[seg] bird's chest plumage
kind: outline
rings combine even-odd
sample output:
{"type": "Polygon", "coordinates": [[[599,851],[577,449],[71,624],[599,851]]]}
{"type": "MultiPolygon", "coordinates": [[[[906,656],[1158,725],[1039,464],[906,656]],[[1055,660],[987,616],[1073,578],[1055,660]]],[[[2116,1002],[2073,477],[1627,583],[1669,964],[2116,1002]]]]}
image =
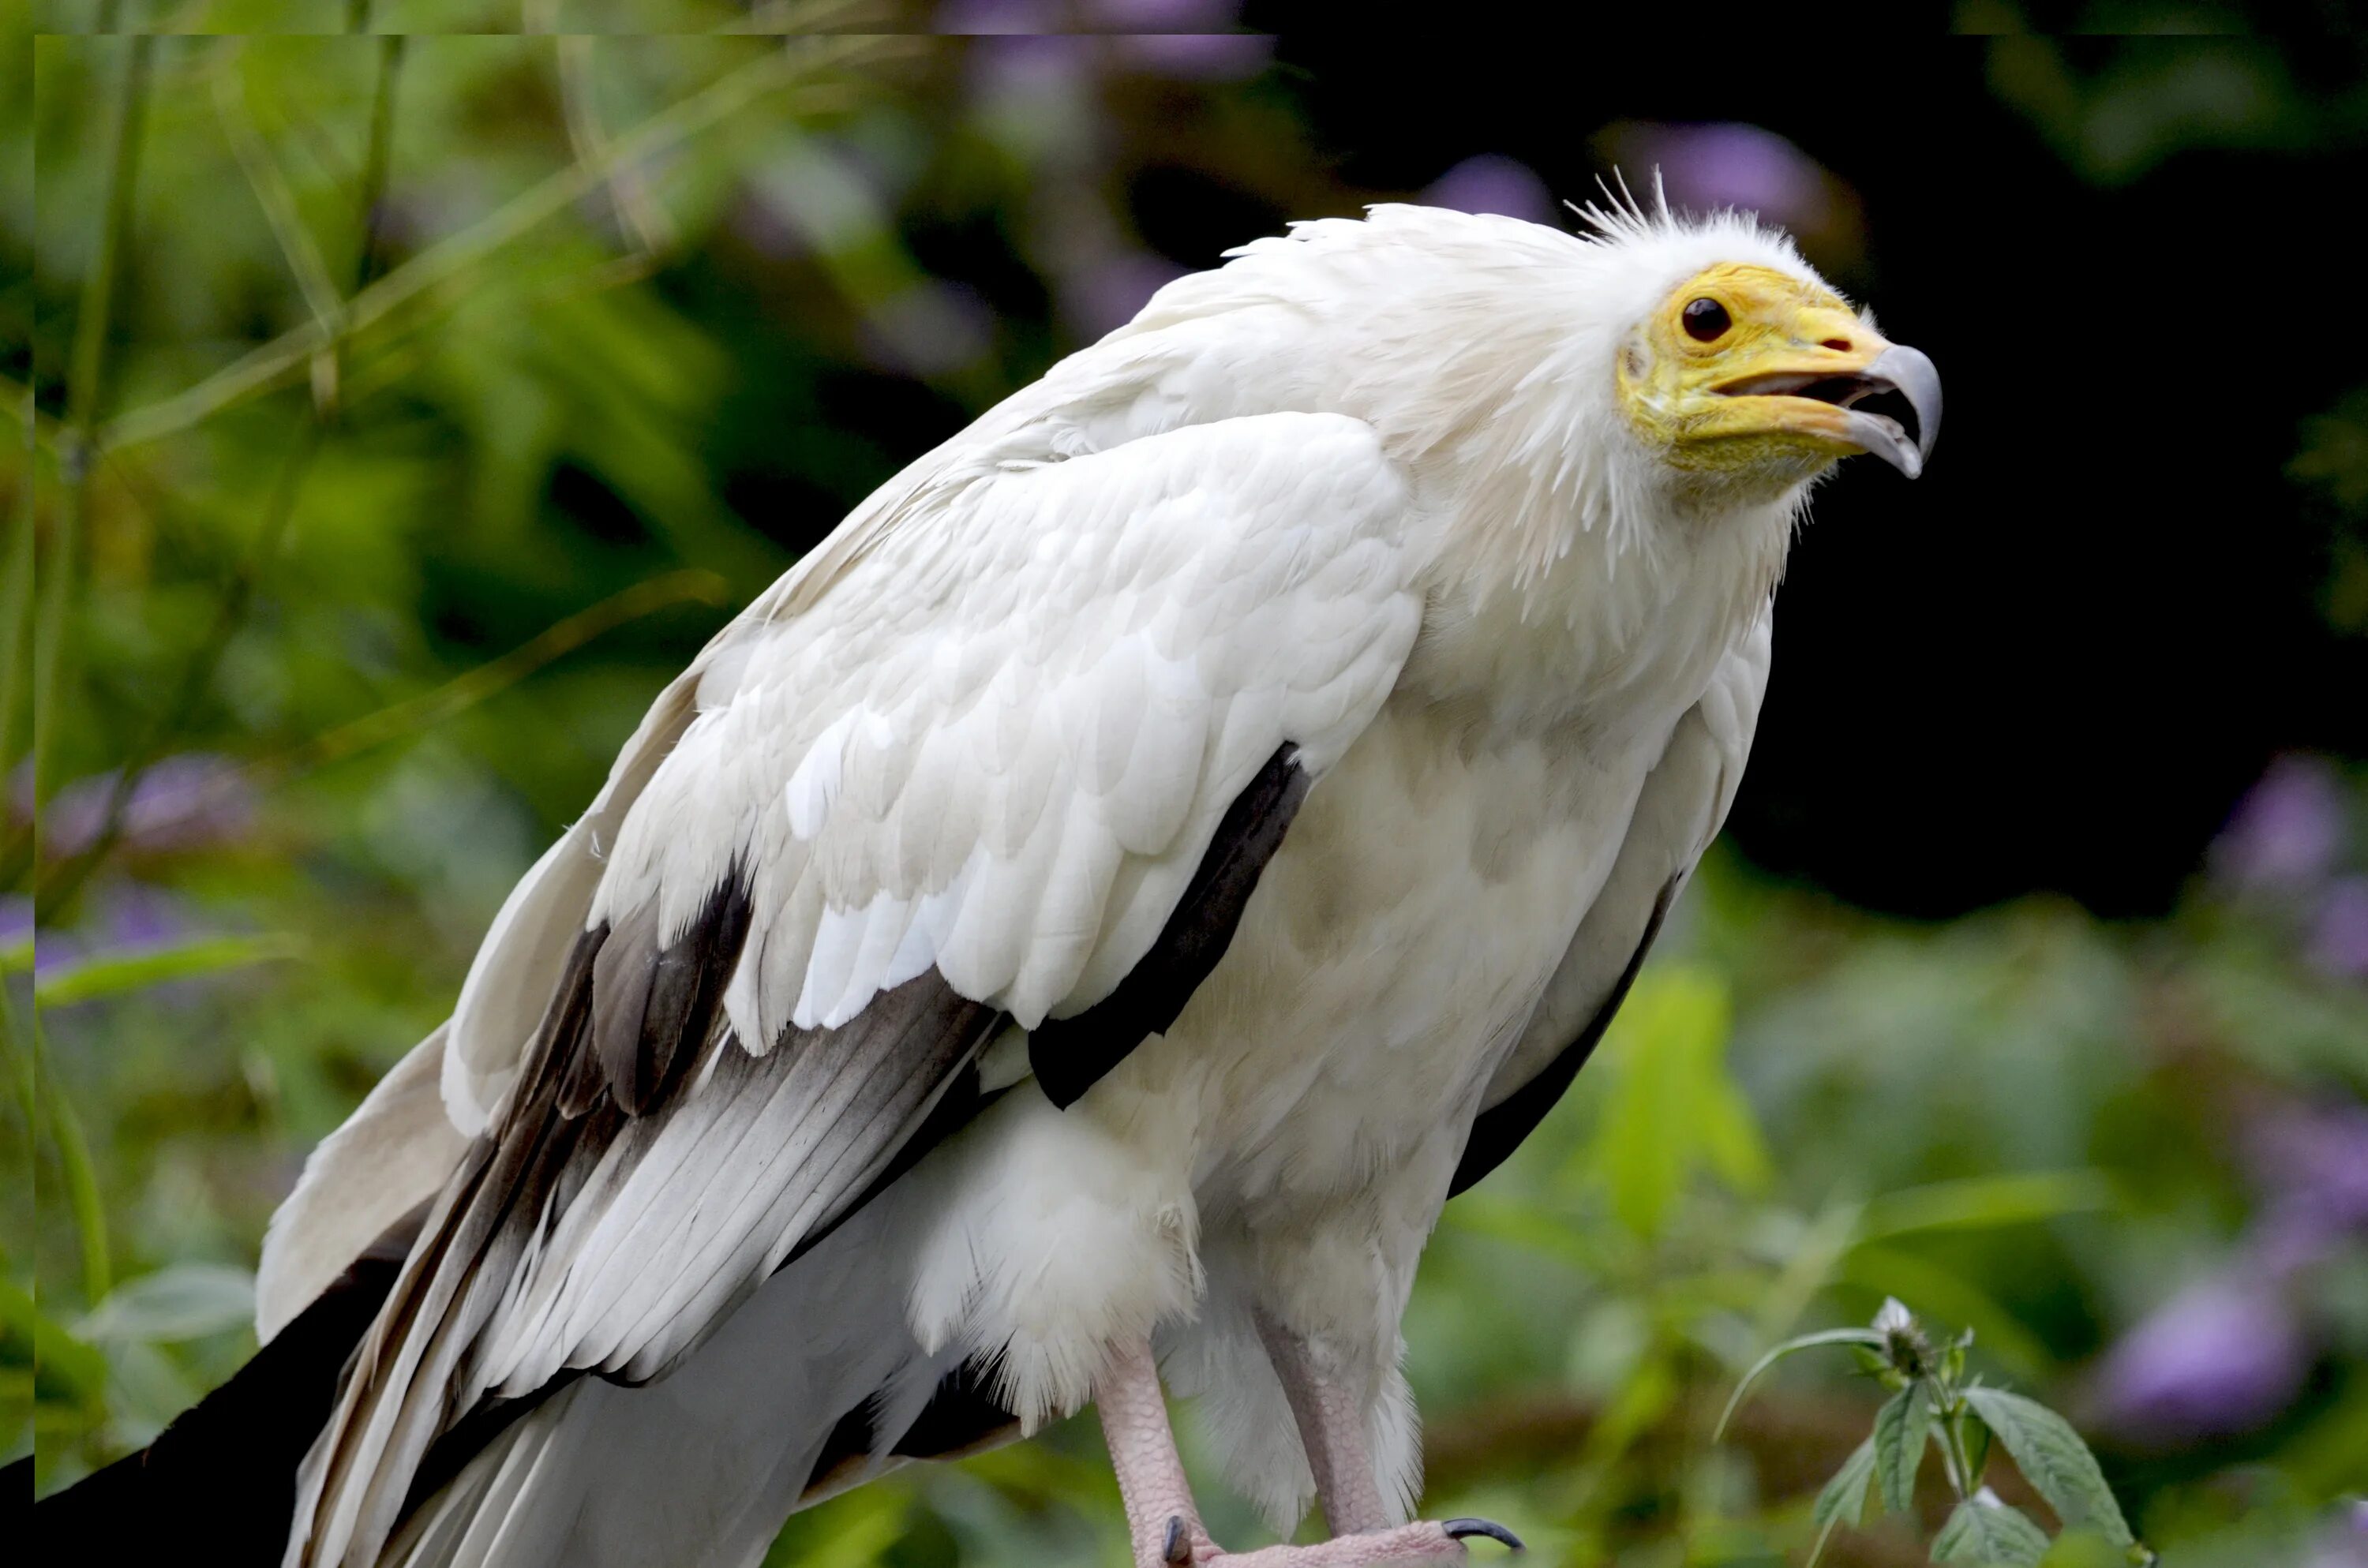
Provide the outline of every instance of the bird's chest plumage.
{"type": "Polygon", "coordinates": [[[1311,793],[1262,879],[1230,949],[1166,1038],[1142,1047],[1108,1084],[1112,1111],[1186,1110],[1195,1125],[1194,1185],[1204,1211],[1283,1214],[1323,1210],[1370,1192],[1377,1177],[1412,1165],[1435,1166],[1440,1196],[1483,1088],[1524,1022],[1609,869],[1649,758],[1643,745],[1592,745],[1574,728],[1496,736],[1452,703],[1396,699],[1311,793]]]}

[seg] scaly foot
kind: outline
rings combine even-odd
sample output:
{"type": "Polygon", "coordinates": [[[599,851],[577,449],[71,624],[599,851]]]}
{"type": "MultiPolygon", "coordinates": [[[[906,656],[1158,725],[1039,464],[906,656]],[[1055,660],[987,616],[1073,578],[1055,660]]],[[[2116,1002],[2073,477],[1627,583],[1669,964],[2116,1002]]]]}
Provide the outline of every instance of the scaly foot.
{"type": "Polygon", "coordinates": [[[1164,1541],[1166,1562],[1179,1568],[1382,1568],[1392,1564],[1460,1563],[1468,1560],[1464,1540],[1477,1536],[1499,1541],[1516,1552],[1524,1551],[1521,1541],[1505,1527],[1485,1519],[1463,1517],[1439,1522],[1422,1521],[1385,1530],[1339,1537],[1314,1545],[1279,1545],[1242,1553],[1224,1552],[1203,1533],[1180,1516],[1170,1518],[1164,1541]]]}

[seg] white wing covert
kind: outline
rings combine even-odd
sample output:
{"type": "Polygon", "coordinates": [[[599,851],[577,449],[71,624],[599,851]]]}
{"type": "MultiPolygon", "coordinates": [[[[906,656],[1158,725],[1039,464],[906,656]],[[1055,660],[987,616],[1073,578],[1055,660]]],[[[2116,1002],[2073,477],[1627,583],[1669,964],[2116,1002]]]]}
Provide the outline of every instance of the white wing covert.
{"type": "Polygon", "coordinates": [[[586,1369],[630,1381],[662,1372],[796,1250],[818,1238],[978,1102],[977,1053],[1007,1024],[1033,1030],[1038,1075],[1064,1104],[1177,1008],[1215,960],[1302,790],[1339,758],[1386,698],[1420,625],[1403,483],[1367,426],[1340,415],[1281,414],[1185,427],[1063,461],[954,465],[855,520],[738,619],[659,700],[598,802],[506,905],[455,1013],[443,1078],[456,1122],[484,1129],[439,1197],[301,1476],[291,1565],[372,1561],[437,1438],[489,1400],[529,1398],[586,1369]]]}

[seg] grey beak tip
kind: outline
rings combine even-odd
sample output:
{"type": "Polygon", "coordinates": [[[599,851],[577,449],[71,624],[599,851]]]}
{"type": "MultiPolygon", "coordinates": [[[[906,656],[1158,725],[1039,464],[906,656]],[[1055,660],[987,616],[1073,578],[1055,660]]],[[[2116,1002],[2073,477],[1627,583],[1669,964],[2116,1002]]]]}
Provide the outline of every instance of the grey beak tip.
{"type": "Polygon", "coordinates": [[[1941,379],[1930,358],[1918,350],[1903,345],[1891,345],[1868,366],[1868,375],[1888,381],[1916,412],[1918,427],[1915,447],[1918,460],[1916,472],[1920,472],[1923,460],[1929,459],[1936,444],[1943,406],[1941,379]]]}

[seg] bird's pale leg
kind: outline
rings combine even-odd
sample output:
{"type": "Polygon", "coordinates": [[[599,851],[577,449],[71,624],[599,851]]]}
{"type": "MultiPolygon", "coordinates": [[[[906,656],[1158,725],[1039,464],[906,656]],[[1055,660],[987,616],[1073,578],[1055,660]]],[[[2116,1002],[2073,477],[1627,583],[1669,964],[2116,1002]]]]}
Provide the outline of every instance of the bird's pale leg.
{"type": "MultiPolygon", "coordinates": [[[[1519,1547],[1501,1528],[1476,1519],[1418,1523],[1365,1533],[1343,1533],[1330,1540],[1307,1546],[1278,1545],[1239,1554],[1222,1551],[1204,1530],[1176,1447],[1154,1358],[1147,1341],[1114,1346],[1096,1390],[1096,1401],[1127,1514],[1135,1568],[1380,1568],[1384,1564],[1459,1563],[1467,1561],[1462,1537],[1483,1533],[1519,1547]]],[[[1363,1480],[1378,1516],[1378,1494],[1366,1460],[1363,1480]]]]}
{"type": "Polygon", "coordinates": [[[1349,1391],[1321,1374],[1304,1340],[1261,1312],[1256,1313],[1257,1329],[1281,1381],[1302,1439],[1329,1529],[1338,1537],[1386,1530],[1392,1521],[1378,1489],[1361,1411],[1349,1391]]]}
{"type": "Polygon", "coordinates": [[[1175,1442],[1156,1364],[1148,1340],[1114,1346],[1096,1389],[1096,1403],[1125,1506],[1136,1568],[1166,1568],[1171,1564],[1206,1562],[1216,1551],[1202,1527],[1175,1442]]]}

